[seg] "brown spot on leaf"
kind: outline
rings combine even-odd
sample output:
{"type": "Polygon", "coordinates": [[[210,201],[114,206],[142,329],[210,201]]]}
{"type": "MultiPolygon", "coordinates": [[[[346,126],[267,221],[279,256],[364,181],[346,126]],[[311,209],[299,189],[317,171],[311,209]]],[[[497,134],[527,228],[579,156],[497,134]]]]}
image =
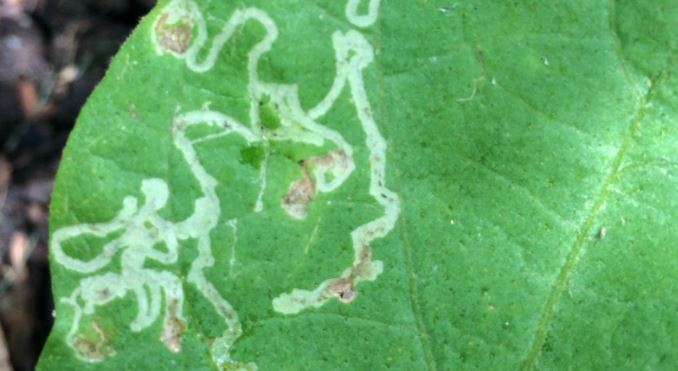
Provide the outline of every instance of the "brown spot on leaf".
{"type": "Polygon", "coordinates": [[[162,14],[158,20],[155,26],[156,42],[160,48],[177,54],[184,54],[190,45],[193,28],[193,23],[188,20],[184,20],[173,24],[168,23],[168,14],[162,14]]]}
{"type": "Polygon", "coordinates": [[[372,263],[372,251],[369,245],[364,245],[360,252],[359,259],[355,264],[353,268],[352,275],[357,275],[361,277],[367,277],[371,275],[372,263]]]}
{"type": "Polygon", "coordinates": [[[327,286],[324,292],[325,297],[334,297],[343,303],[348,304],[355,300],[357,293],[355,286],[357,282],[367,279],[374,279],[369,277],[375,277],[375,267],[372,258],[372,253],[371,249],[368,245],[364,245],[360,252],[358,259],[351,268],[349,272],[345,273],[342,278],[335,279],[327,286]]]}
{"type": "Polygon", "coordinates": [[[74,347],[80,356],[90,361],[95,362],[101,361],[108,356],[113,354],[114,352],[109,343],[106,334],[97,322],[92,322],[92,333],[86,335],[82,334],[76,337],[73,343],[74,347]]]}
{"type": "Polygon", "coordinates": [[[344,303],[350,303],[356,298],[357,294],[355,290],[354,285],[351,279],[347,278],[341,278],[331,283],[327,288],[327,293],[332,296],[336,297],[336,298],[344,303]]]}
{"type": "Polygon", "coordinates": [[[344,172],[351,167],[351,159],[343,149],[336,149],[322,156],[310,158],[300,162],[303,174],[302,179],[292,183],[287,193],[282,200],[282,206],[289,215],[296,219],[303,219],[306,217],[308,204],[312,201],[316,194],[317,190],[316,181],[321,185],[328,181],[325,179],[328,174],[335,177],[344,172]],[[309,174],[314,173],[315,181],[309,174]],[[318,175],[322,178],[317,179],[318,175]]]}
{"type": "Polygon", "coordinates": [[[303,176],[301,180],[296,181],[291,184],[287,194],[283,197],[282,202],[283,207],[289,215],[297,219],[302,219],[306,217],[307,213],[307,206],[313,199],[315,195],[315,185],[304,166],[303,168],[303,176]]]}
{"type": "Polygon", "coordinates": [[[179,318],[177,314],[178,308],[178,304],[177,300],[172,300],[169,306],[168,311],[163,324],[163,328],[160,339],[170,351],[176,353],[181,351],[181,333],[185,330],[186,326],[185,322],[179,318]]]}
{"type": "Polygon", "coordinates": [[[309,159],[308,163],[312,165],[320,165],[329,168],[337,167],[338,168],[348,168],[350,165],[350,159],[347,153],[342,149],[336,149],[327,153],[326,155],[309,159]]]}

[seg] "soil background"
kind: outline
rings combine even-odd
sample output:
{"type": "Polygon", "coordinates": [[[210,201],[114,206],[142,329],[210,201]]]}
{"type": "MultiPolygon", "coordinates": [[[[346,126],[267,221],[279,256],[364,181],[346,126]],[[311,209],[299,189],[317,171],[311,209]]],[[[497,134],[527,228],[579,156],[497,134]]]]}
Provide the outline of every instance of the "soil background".
{"type": "Polygon", "coordinates": [[[63,147],[84,102],[103,76],[112,57],[140,19],[154,4],[156,0],[0,0],[0,370],[33,370],[53,322],[53,302],[48,263],[48,222],[50,194],[63,147]]]}

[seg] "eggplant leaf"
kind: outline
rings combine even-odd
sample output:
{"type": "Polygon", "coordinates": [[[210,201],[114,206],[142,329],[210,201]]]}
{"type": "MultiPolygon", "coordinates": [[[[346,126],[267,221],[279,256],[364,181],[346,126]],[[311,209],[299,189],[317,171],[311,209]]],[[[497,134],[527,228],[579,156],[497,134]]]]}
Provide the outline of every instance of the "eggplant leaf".
{"type": "Polygon", "coordinates": [[[678,369],[678,232],[670,222],[678,219],[678,9],[673,1],[523,1],[375,0],[253,1],[163,0],[141,23],[113,61],[108,73],[83,110],[63,156],[51,207],[51,259],[57,320],[39,365],[44,370],[192,369],[294,370],[603,369],[678,369]]]}

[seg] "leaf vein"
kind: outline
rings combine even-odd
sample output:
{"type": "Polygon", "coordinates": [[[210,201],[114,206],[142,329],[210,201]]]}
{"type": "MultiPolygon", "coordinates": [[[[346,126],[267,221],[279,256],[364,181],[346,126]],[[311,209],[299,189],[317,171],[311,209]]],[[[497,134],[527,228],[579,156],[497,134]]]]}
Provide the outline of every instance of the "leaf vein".
{"type": "Polygon", "coordinates": [[[571,247],[556,279],[541,314],[539,322],[527,355],[520,370],[527,371],[533,369],[540,354],[548,333],[550,324],[561,296],[567,285],[571,274],[584,249],[585,244],[588,240],[595,222],[610,194],[619,180],[625,157],[634,140],[652,100],[657,92],[661,82],[665,80],[676,54],[674,50],[661,73],[656,78],[649,89],[641,98],[636,111],[623,138],[620,148],[613,160],[610,170],[604,181],[592,207],[582,225],[578,230],[575,241],[571,247]]]}

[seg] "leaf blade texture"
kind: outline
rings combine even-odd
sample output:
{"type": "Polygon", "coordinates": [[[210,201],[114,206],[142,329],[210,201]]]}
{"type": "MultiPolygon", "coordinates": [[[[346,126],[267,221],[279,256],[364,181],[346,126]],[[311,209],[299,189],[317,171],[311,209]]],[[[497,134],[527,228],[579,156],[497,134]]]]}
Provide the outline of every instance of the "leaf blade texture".
{"type": "Polygon", "coordinates": [[[504,2],[394,1],[230,2],[176,0],[160,2],[123,46],[106,77],[83,110],[66,149],[53,196],[51,223],[51,256],[57,320],[40,363],[40,369],[176,369],[565,369],[671,369],[677,366],[676,232],[671,223],[678,216],[676,156],[678,137],[677,12],[670,2],[504,2]]]}

